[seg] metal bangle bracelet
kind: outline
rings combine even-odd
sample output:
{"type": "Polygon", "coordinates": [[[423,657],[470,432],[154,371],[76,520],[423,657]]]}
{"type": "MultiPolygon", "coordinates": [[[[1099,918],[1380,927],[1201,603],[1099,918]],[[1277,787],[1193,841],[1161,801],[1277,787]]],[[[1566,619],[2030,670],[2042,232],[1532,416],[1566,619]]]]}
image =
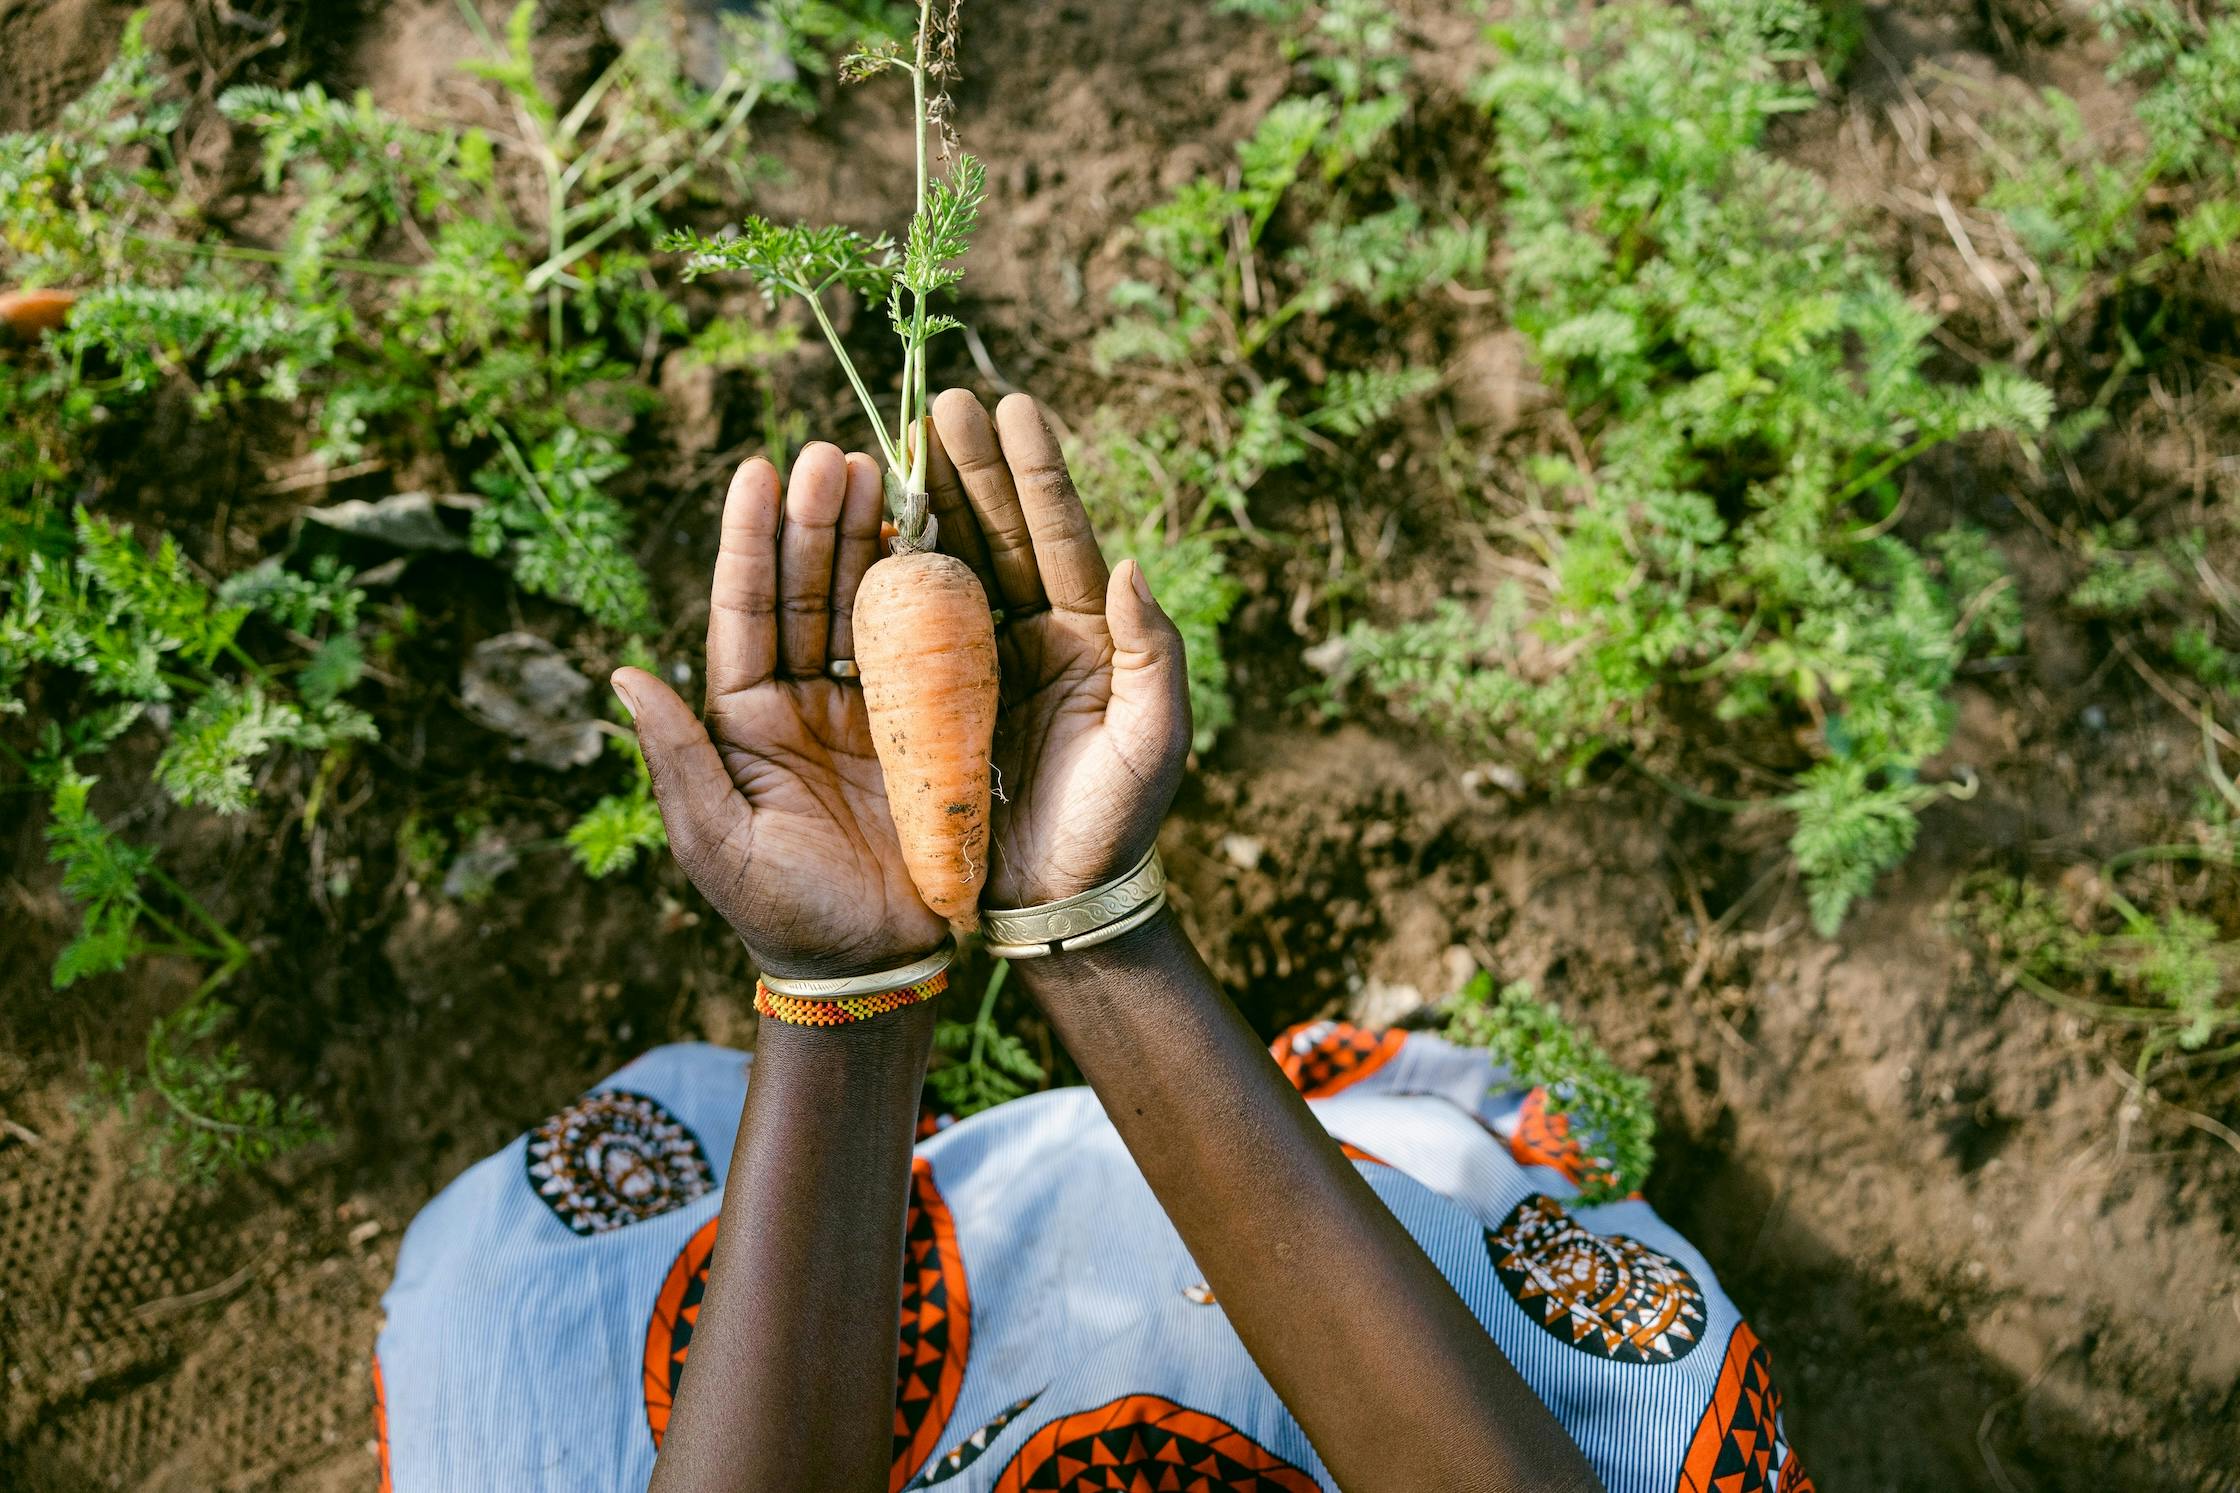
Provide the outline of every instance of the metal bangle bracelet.
{"type": "Polygon", "coordinates": [[[957,953],[955,937],[950,934],[931,954],[899,968],[857,976],[834,978],[803,978],[775,976],[765,972],[760,976],[762,985],[773,993],[801,1000],[835,1001],[898,990],[930,978],[948,968],[957,953]]]}
{"type": "Polygon", "coordinates": [[[1005,958],[1032,957],[1062,948],[1084,947],[1083,938],[1106,930],[1141,913],[1146,919],[1154,905],[1164,901],[1166,879],[1154,845],[1133,868],[1119,878],[1062,900],[1023,909],[983,909],[984,934],[990,951],[1005,958]]]}
{"type": "Polygon", "coordinates": [[[1031,958],[1084,949],[1112,940],[1149,921],[1166,903],[1166,894],[1163,888],[1148,901],[1118,920],[1079,935],[1042,944],[1004,944],[989,942],[984,945],[987,952],[995,957],[1007,959],[1031,958]]]}

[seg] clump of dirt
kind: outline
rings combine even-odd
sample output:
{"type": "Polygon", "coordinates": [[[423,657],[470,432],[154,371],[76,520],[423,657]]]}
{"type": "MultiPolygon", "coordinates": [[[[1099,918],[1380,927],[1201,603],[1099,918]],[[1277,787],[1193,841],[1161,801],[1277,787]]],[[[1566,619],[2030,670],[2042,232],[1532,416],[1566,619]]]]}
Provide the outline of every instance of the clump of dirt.
{"type": "MultiPolygon", "coordinates": [[[[1772,1350],[1793,1438],[1830,1488],[2228,1487],[2240,1393],[2240,1157],[2134,1094],[2102,1043],[1989,970],[1948,928],[1944,900],[1961,873],[2130,844],[2180,813],[2199,737],[2055,601],[2074,562],[2027,514],[2045,495],[2029,475],[1943,461],[1919,479],[1996,530],[2020,574],[2030,631],[2026,671],[1970,681],[1945,770],[1972,767],[1985,791],[1928,817],[1920,850],[1831,943],[1807,929],[1777,826],[1715,816],[1622,773],[1553,803],[1387,719],[1333,723],[1299,700],[1329,541],[1388,613],[1457,584],[1480,590],[1493,558],[1425,455],[1447,437],[1424,413],[1336,501],[1302,481],[1255,494],[1302,543],[1239,545],[1231,559],[1248,596],[1229,631],[1241,722],[1198,767],[1164,843],[1178,902],[1217,973],[1262,1031],[1331,1011],[1413,1021],[1475,971],[1532,982],[1658,1087],[1661,1130],[1649,1198],[1703,1250],[1772,1350]]],[[[752,1043],[745,952],[666,863],[594,885],[554,850],[553,768],[506,760],[457,698],[466,661],[492,636],[563,632],[551,610],[497,599],[476,561],[416,559],[405,593],[428,619],[413,667],[382,705],[383,741],[340,778],[313,828],[213,819],[133,798],[147,744],[122,742],[102,801],[255,945],[242,1025],[261,1074],[320,1103],[334,1138],[207,1196],[134,1175],[129,1132],[73,1110],[86,1058],[127,1063],[149,1013],[177,1004],[193,974],[169,964],[57,995],[43,979],[68,918],[30,815],[0,827],[11,927],[0,1015],[0,1485],[40,1489],[363,1488],[374,1478],[367,1356],[403,1227],[451,1177],[653,1042],[752,1043]],[[454,886],[410,851],[411,827],[430,823],[488,853],[494,887],[454,886]]],[[[958,115],[992,171],[989,223],[967,285],[988,368],[952,341],[948,380],[1031,387],[1071,418],[1138,397],[1078,353],[1127,257],[1131,215],[1226,154],[1286,82],[1266,30],[1195,4],[1088,8],[974,0],[958,115]]],[[[2084,26],[2062,31],[2033,0],[2002,0],[1977,19],[1878,11],[1844,102],[1795,126],[1783,147],[1848,192],[1965,341],[2001,316],[1933,207],[1938,171],[1971,169],[1957,146],[1918,160],[1889,115],[1944,75],[2081,89],[2102,63],[2084,26]]],[[[271,19],[291,34],[244,64],[371,90],[394,108],[453,109],[454,5],[416,0],[372,12],[159,3],[150,35],[198,87],[263,34],[227,18],[271,19]]],[[[637,475],[642,532],[677,652],[702,623],[724,471],[759,426],[742,389],[680,387],[637,475]]],[[[891,229],[905,216],[903,142],[887,99],[841,92],[813,118],[767,124],[757,143],[786,168],[765,209],[891,229]]],[[[1468,444],[1539,438],[1545,395],[1491,298],[1396,310],[1388,330],[1451,370],[1439,413],[1468,444]]],[[[47,118],[105,62],[128,6],[0,0],[1,129],[47,118]]],[[[264,466],[257,438],[218,433],[156,501],[175,527],[211,534],[211,560],[241,561],[301,498],[275,498],[245,521],[211,505],[264,466]]],[[[1469,72],[1474,23],[1434,6],[1404,7],[1446,108],[1469,72]]],[[[841,439],[860,428],[825,369],[807,358],[779,374],[779,399],[841,439]]],[[[2179,492],[2190,456],[2116,444],[2097,475],[2179,492]]],[[[584,67],[601,43],[587,3],[548,16],[550,67],[584,67]]],[[[1480,144],[1424,128],[1410,144],[1467,192],[1480,144]]],[[[261,790],[301,807],[308,768],[284,766],[261,790]]]]}

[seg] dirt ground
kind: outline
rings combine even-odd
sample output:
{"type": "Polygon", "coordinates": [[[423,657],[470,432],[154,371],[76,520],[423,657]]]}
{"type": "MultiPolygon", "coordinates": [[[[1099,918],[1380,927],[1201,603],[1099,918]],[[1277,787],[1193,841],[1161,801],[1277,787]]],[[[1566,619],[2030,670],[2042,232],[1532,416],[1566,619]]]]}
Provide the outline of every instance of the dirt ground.
{"type": "MultiPolygon", "coordinates": [[[[1505,792],[1473,763],[1372,712],[1334,723],[1298,699],[1321,614],[1295,603],[1321,543],[1240,550],[1246,598],[1228,632],[1240,722],[1198,766],[1163,843],[1184,913],[1216,970],[1262,1030],[1338,1009],[1386,1020],[1444,994],[1472,967],[1533,981],[1657,1086],[1660,1132],[1649,1198],[1705,1252],[1774,1355],[1794,1438],[1824,1489],[2240,1491],[2240,1156],[2165,1107],[2137,1103],[2109,1046],[1983,967],[1948,930],[1944,901],[1964,872],[2080,863],[2185,809],[2199,738],[2081,627],[2032,604],[2026,669],[1969,682],[1948,767],[1972,766],[1985,791],[1929,815],[1920,849],[1832,942],[1811,935],[1774,826],[1737,825],[1622,772],[1557,801],[1505,792]]],[[[319,1102],[334,1139],[205,1196],[135,1176],[124,1128],[73,1109],[86,1058],[117,1060],[191,975],[159,964],[57,996],[44,983],[67,914],[21,797],[0,818],[0,1486],[33,1490],[349,1489],[374,1484],[368,1356],[402,1230],[449,1178],[651,1043],[695,1038],[749,1046],[745,956],[669,866],[594,885],[557,854],[531,854],[480,904],[416,883],[393,843],[402,808],[489,801],[524,842],[563,822],[540,770],[496,763],[452,698],[459,659],[476,638],[551,614],[490,599],[492,572],[462,562],[419,583],[459,594],[425,640],[429,677],[384,708],[384,743],[341,783],[326,839],[130,803],[125,822],[160,834],[172,870],[255,944],[247,1039],[261,1072],[319,1102]],[[359,892],[339,908],[307,894],[313,864],[352,866],[359,892]]],[[[997,374],[1073,416],[1136,397],[1075,354],[1126,259],[1127,220],[1168,186],[1214,164],[1285,83],[1268,34],[1189,0],[1100,7],[972,0],[959,120],[994,189],[969,309],[997,374]]],[[[1877,8],[1843,97],[1786,133],[1782,150],[1829,177],[1966,341],[1998,315],[1926,202],[1969,161],[1910,148],[1909,111],[1952,103],[1950,78],[2089,90],[2105,59],[2047,4],[1877,8]]],[[[298,32],[241,63],[361,87],[397,108],[455,109],[472,94],[448,70],[465,45],[452,0],[276,8],[298,32]]],[[[700,627],[723,470],[747,448],[752,412],[718,407],[641,473],[646,557],[678,639],[700,627]]],[[[1477,566],[1453,500],[1418,478],[1416,430],[1344,509],[1346,544],[1378,559],[1371,604],[1405,611],[1477,566]]],[[[766,210],[896,221],[901,143],[870,105],[845,95],[811,119],[769,124],[759,142],[789,168],[766,210]]],[[[130,7],[101,0],[0,0],[0,128],[42,119],[98,70],[130,7]]],[[[1484,441],[1530,429],[1535,391],[1494,306],[1454,304],[1410,327],[1454,373],[1447,409],[1484,441]]],[[[2058,585],[2014,499],[2016,477],[1950,461],[1924,476],[1945,506],[1992,524],[2038,603],[2058,585]]],[[[214,4],[159,5],[156,40],[192,80],[242,50],[214,4]]],[[[1473,21],[1405,6],[1432,77],[1459,84],[1473,21]]],[[[2120,481],[2176,483],[2152,453],[2180,417],[2144,411],[2120,481]]],[[[825,371],[806,360],[783,397],[833,427],[846,417],[825,371]]],[[[1319,534],[1328,494],[1278,489],[1263,523],[1319,534]]],[[[212,565],[242,564],[281,515],[210,529],[212,565]]],[[[560,6],[548,66],[576,67],[590,5],[560,6]]],[[[2231,451],[2232,409],[2182,410],[2231,451]]],[[[262,460],[259,432],[217,433],[238,464],[262,460]]]]}

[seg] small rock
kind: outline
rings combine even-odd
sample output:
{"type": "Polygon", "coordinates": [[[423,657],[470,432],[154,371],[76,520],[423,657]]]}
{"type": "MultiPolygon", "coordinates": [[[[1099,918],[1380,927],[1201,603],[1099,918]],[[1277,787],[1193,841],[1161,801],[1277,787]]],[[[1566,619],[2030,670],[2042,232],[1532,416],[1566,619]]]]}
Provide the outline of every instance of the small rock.
{"type": "Polygon", "coordinates": [[[590,708],[592,685],[549,641],[528,632],[512,632],[488,638],[474,648],[462,675],[461,694],[467,713],[483,725],[515,739],[514,757],[558,770],[586,765],[598,758],[602,749],[602,731],[590,708]]]}
{"type": "Polygon", "coordinates": [[[1239,869],[1249,872],[1257,870],[1266,852],[1263,843],[1256,838],[1242,834],[1230,833],[1221,838],[1219,848],[1224,858],[1239,869]]]}
{"type": "Polygon", "coordinates": [[[2100,705],[2087,705],[2080,714],[2081,722],[2086,728],[2095,732],[2102,732],[2108,728],[2109,720],[2106,712],[2100,705]]]}
{"type": "Polygon", "coordinates": [[[1350,1004],[1350,1018],[1362,1026],[1373,1028],[1391,1027],[1428,1008],[1430,1002],[1416,986],[1387,982],[1370,975],[1350,1004]]]}
{"type": "Polygon", "coordinates": [[[443,524],[438,507],[477,507],[480,499],[437,499],[425,492],[406,492],[373,501],[356,499],[305,510],[302,517],[308,522],[407,551],[464,551],[469,541],[443,524]]]}
{"type": "Polygon", "coordinates": [[[1306,664],[1328,679],[1341,680],[1351,673],[1353,651],[1350,642],[1344,636],[1337,636],[1305,649],[1301,656],[1306,664]]]}
{"type": "Polygon", "coordinates": [[[1466,947],[1458,944],[1449,946],[1443,953],[1441,961],[1449,992],[1460,992],[1481,971],[1476,956],[1466,947]]]}
{"type": "Polygon", "coordinates": [[[1483,797],[1491,790],[1497,789],[1513,798],[1524,795],[1526,784],[1523,775],[1515,767],[1501,763],[1486,763],[1465,770],[1459,777],[1459,783],[1465,792],[1475,797],[1483,797]]]}

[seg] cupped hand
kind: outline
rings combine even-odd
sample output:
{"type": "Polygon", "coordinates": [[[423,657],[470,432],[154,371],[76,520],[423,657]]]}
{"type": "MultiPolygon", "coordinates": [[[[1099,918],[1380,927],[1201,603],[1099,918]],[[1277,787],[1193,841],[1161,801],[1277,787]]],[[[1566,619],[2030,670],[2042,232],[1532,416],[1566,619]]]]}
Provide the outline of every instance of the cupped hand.
{"type": "Polygon", "coordinates": [[[815,442],[799,452],[782,506],[779,475],[769,461],[755,457],[738,469],[726,498],[711,593],[705,726],[665,683],[640,669],[618,669],[612,682],[632,714],[673,853],[694,884],[738,932],[762,968],[783,975],[839,975],[897,967],[937,946],[947,925],[920,901],[901,860],[860,686],[827,676],[828,660],[853,658],[852,614],[858,587],[881,551],[882,488],[879,468],[869,457],[815,442]]]}
{"type": "Polygon", "coordinates": [[[972,394],[952,388],[933,403],[928,488],[938,522],[937,547],[970,564],[1005,619],[997,631],[1003,696],[994,749],[997,800],[992,807],[992,859],[984,900],[993,907],[1029,907],[1084,891],[1130,869],[1150,846],[1180,781],[1191,733],[1183,641],[1132,559],[1109,572],[1057,441],[1035,400],[1017,393],[1001,401],[993,421],[972,394]]]}

